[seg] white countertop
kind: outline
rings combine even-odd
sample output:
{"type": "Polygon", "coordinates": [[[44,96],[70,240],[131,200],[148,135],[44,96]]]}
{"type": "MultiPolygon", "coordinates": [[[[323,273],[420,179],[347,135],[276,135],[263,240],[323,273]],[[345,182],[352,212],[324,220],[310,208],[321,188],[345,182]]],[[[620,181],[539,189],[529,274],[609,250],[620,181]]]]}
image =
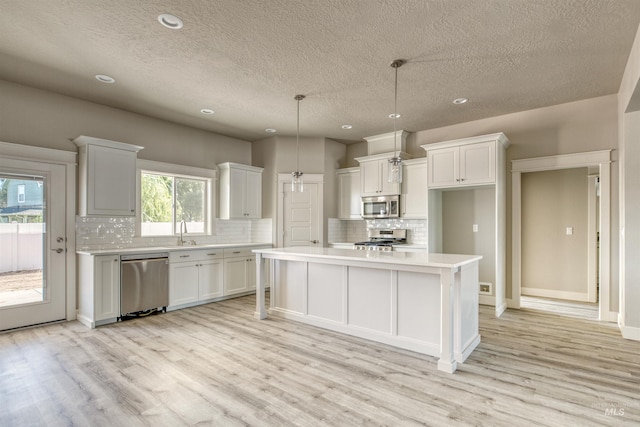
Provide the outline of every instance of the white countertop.
{"type": "Polygon", "coordinates": [[[470,255],[412,252],[404,252],[362,251],[350,249],[338,248],[308,247],[289,247],[283,248],[254,249],[253,252],[262,254],[266,258],[285,258],[289,259],[297,257],[303,258],[330,259],[339,260],[343,262],[353,261],[414,266],[445,268],[456,268],[463,265],[479,261],[483,257],[479,255],[470,255]]]}
{"type": "Polygon", "coordinates": [[[110,255],[133,254],[142,254],[160,252],[171,252],[188,250],[209,249],[215,249],[234,248],[247,247],[266,246],[271,247],[271,243],[257,243],[232,243],[212,244],[192,245],[176,246],[142,247],[115,248],[96,250],[82,250],[76,251],[77,254],[84,255],[110,255]]]}

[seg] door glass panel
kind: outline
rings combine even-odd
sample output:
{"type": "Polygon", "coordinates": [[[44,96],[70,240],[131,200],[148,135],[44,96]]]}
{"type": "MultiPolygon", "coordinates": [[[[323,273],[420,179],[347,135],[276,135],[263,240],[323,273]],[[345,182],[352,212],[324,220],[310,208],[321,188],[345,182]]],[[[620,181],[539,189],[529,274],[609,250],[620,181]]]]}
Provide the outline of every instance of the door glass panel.
{"type": "Polygon", "coordinates": [[[47,299],[43,270],[44,252],[45,213],[44,192],[45,182],[43,176],[31,176],[0,174],[0,254],[0,307],[6,307],[41,302],[47,299]]]}

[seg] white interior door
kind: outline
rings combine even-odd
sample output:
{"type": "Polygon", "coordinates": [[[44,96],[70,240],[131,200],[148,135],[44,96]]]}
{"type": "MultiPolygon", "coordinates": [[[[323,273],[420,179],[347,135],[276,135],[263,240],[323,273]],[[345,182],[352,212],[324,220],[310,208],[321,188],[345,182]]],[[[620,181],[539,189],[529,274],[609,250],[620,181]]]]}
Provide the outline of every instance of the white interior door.
{"type": "Polygon", "coordinates": [[[65,218],[66,190],[66,167],[61,165],[0,158],[0,178],[2,182],[0,225],[0,329],[3,330],[66,319],[66,241],[65,218]]]}
{"type": "MultiPolygon", "coordinates": [[[[322,175],[305,175],[304,192],[291,192],[291,180],[279,180],[279,215],[277,244],[284,247],[295,246],[323,246],[322,199],[323,190],[322,175]]],[[[287,173],[285,177],[291,177],[287,173]]]]}

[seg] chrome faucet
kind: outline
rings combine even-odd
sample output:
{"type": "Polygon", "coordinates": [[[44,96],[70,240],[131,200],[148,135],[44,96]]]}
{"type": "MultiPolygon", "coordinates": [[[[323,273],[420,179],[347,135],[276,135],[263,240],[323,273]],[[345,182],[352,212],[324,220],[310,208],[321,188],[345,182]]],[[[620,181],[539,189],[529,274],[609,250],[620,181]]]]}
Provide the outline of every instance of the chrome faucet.
{"type": "Polygon", "coordinates": [[[183,238],[183,232],[184,234],[188,233],[186,223],[184,220],[181,220],[180,225],[180,236],[178,244],[180,246],[184,246],[185,242],[186,243],[184,239],[183,238]],[[184,228],[184,233],[183,231],[184,228]]]}

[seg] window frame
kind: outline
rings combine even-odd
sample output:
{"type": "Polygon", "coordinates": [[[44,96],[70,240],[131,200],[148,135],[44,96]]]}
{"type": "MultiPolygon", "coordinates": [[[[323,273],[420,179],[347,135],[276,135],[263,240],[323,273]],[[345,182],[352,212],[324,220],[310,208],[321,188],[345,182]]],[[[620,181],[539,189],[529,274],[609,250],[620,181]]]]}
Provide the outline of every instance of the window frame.
{"type": "Polygon", "coordinates": [[[145,173],[169,176],[176,178],[199,180],[203,180],[206,184],[205,193],[205,226],[205,233],[188,233],[188,235],[197,236],[211,236],[216,234],[215,223],[214,219],[216,210],[216,192],[217,170],[145,160],[138,159],[136,163],[136,237],[174,237],[178,235],[175,224],[172,224],[174,234],[170,235],[141,235],[141,228],[142,206],[141,199],[142,195],[141,190],[141,177],[143,172],[145,173]]]}

